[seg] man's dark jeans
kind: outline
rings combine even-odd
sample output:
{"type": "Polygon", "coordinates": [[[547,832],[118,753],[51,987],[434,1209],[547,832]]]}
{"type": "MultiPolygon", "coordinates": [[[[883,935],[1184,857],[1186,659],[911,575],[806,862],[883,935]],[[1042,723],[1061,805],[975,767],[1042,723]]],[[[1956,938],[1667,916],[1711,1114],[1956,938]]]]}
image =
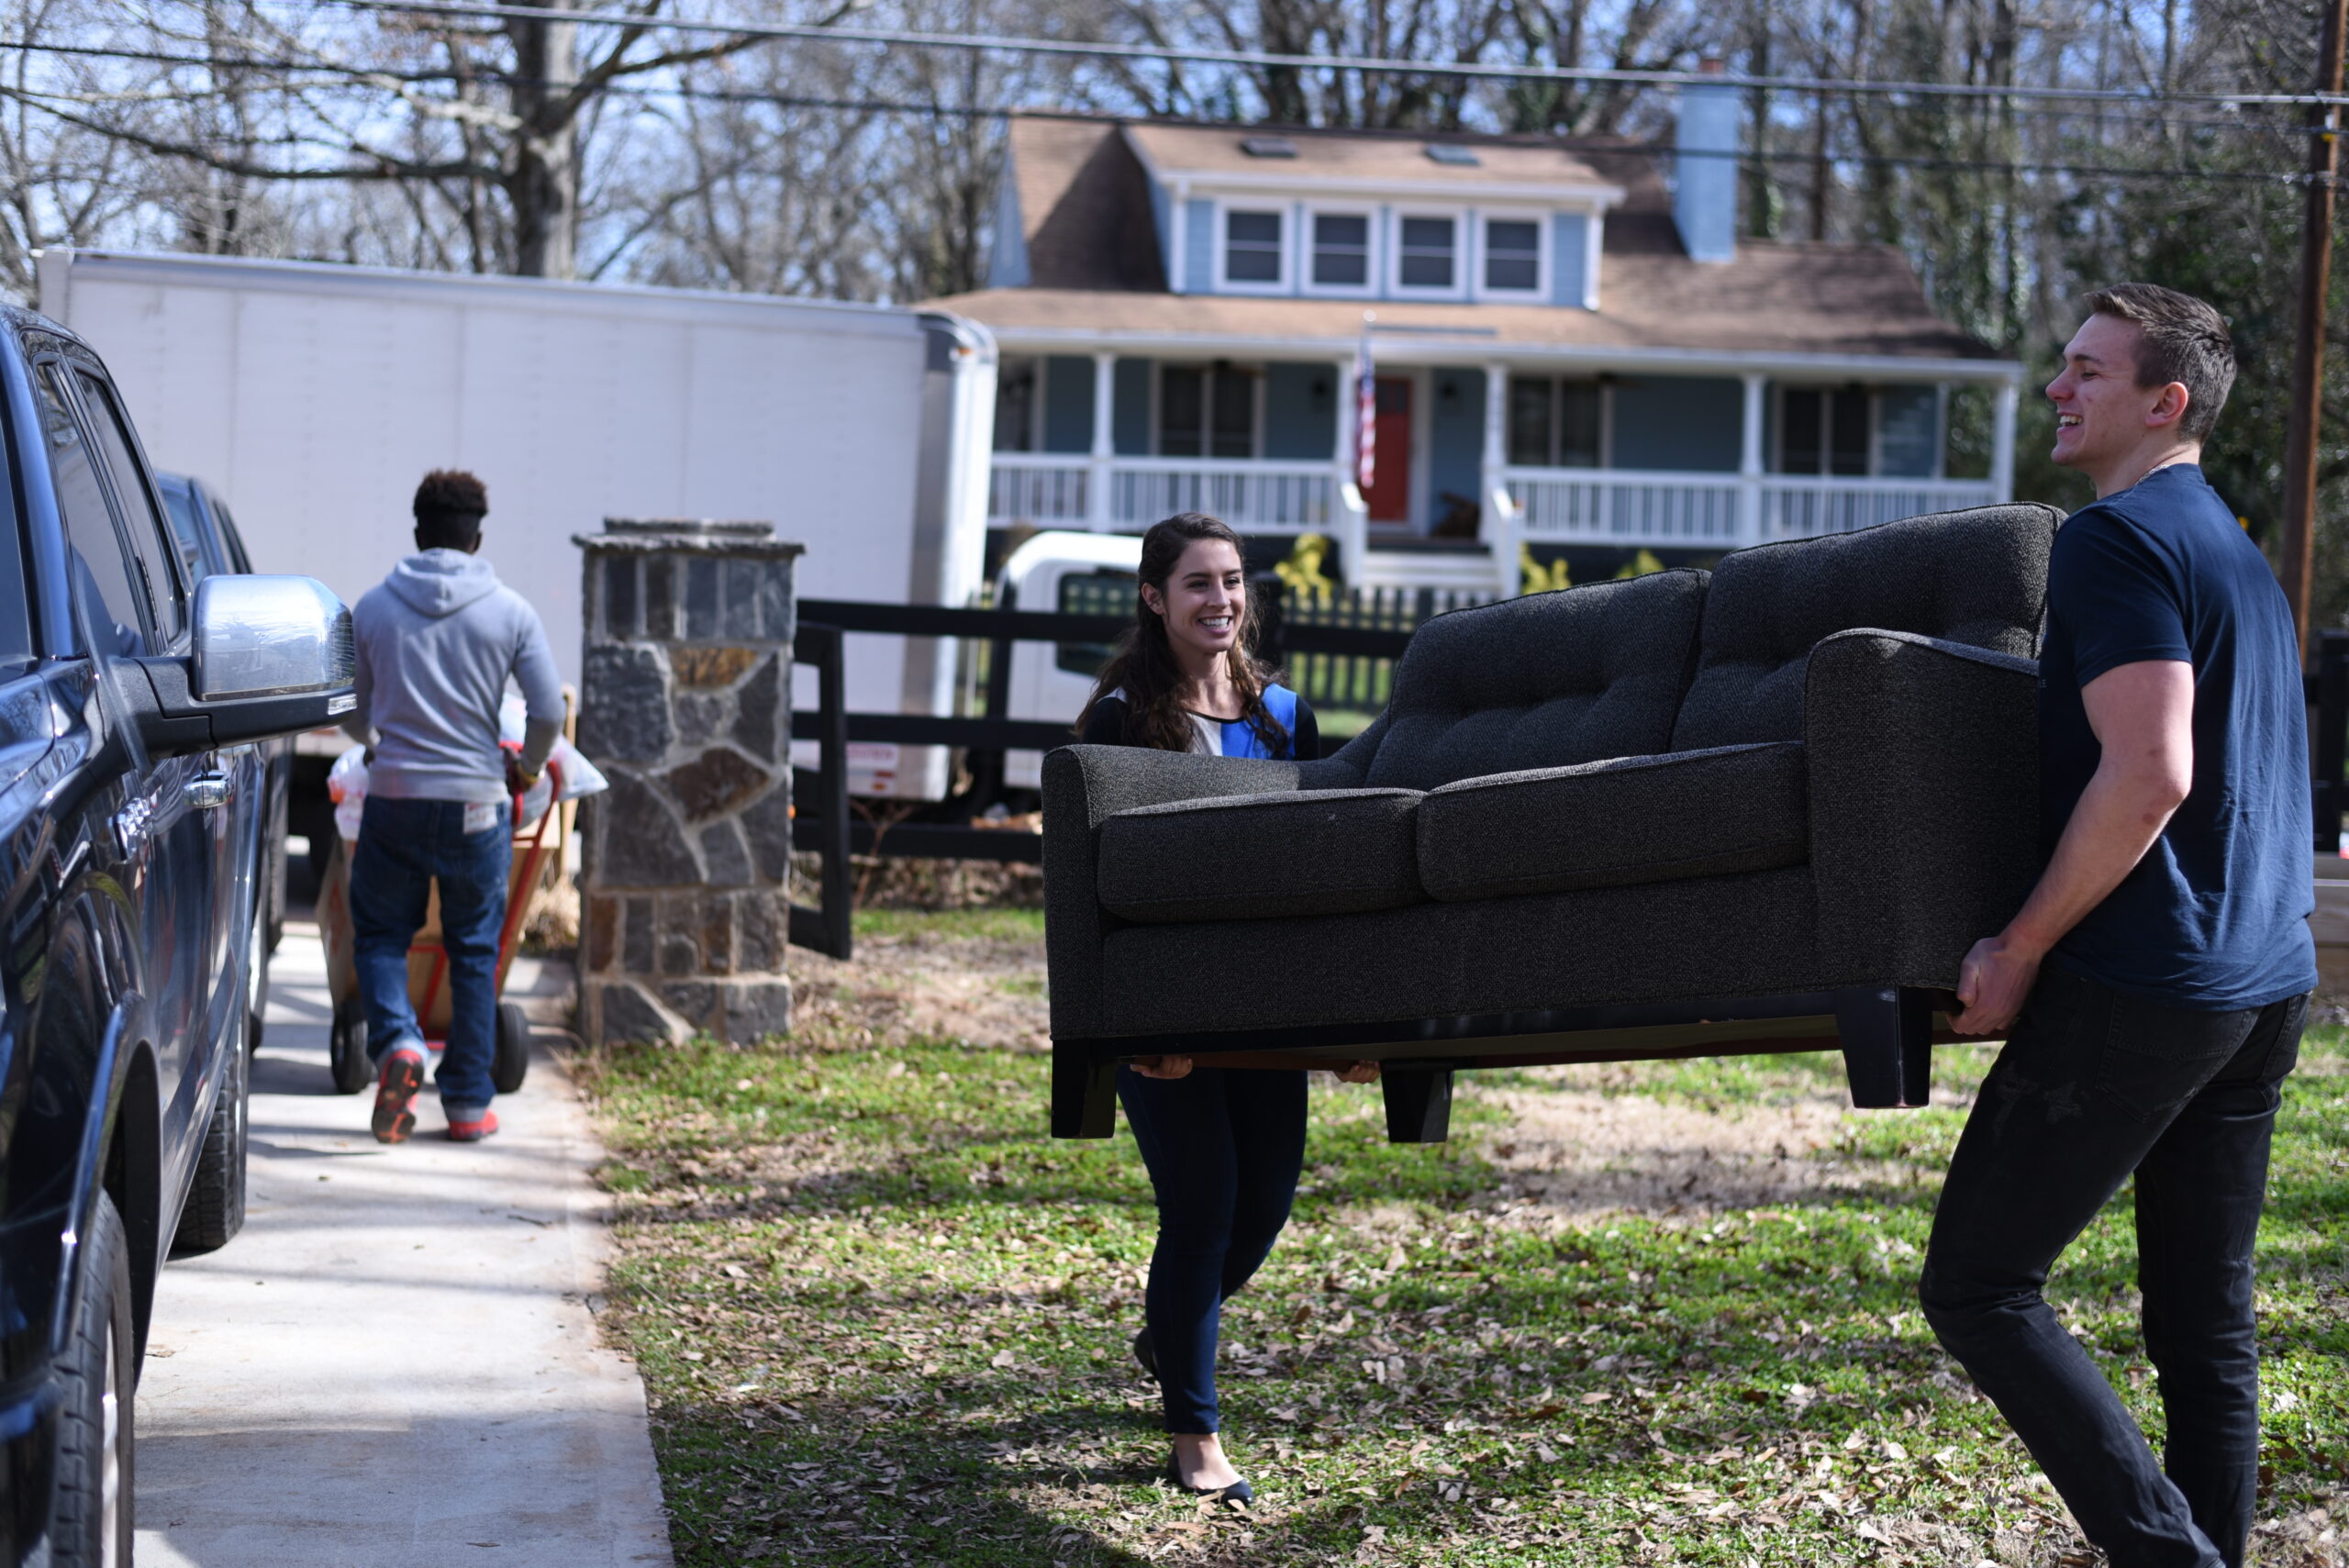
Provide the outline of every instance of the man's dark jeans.
{"type": "Polygon", "coordinates": [[[2123,995],[2084,977],[2045,969],[1968,1118],[1940,1200],[1920,1291],[1928,1322],[2018,1432],[2088,1537],[2120,1568],[2235,1568],[2242,1562],[2254,1509],[2258,1449],[2257,1365],[2252,1263],[2280,1083],[2294,1066],[2308,999],[2299,996],[2245,1012],[2193,1012],[2123,995]],[[2041,1294],[2051,1265],[2133,1172],[2143,1331],[2167,1419],[2162,1463],[2099,1367],[2065,1330],[2041,1294]]]}
{"type": "Polygon", "coordinates": [[[1264,1261],[1287,1220],[1301,1171],[1307,1127],[1307,1075],[1301,1071],[1195,1068],[1182,1079],[1154,1081],[1126,1066],[1119,1073],[1118,1090],[1152,1184],[1160,1219],[1144,1301],[1169,1433],[1217,1433],[1219,1415],[1214,1373],[1221,1302],[1241,1288],[1264,1261]]]}
{"type": "Polygon", "coordinates": [[[366,1007],[371,1061],[401,1044],[426,1050],[408,991],[407,951],[427,916],[429,886],[438,880],[451,1021],[436,1082],[444,1108],[480,1109],[492,1102],[497,961],[513,843],[507,806],[499,805],[494,828],[469,834],[462,829],[467,806],[461,802],[369,797],[366,801],[351,868],[350,898],[358,979],[366,1007]]]}

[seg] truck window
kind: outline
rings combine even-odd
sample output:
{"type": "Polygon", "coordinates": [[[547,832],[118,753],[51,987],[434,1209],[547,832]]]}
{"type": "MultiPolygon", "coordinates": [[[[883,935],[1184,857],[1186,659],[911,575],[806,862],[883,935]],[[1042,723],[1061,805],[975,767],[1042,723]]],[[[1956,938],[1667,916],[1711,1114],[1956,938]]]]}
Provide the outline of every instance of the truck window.
{"type": "Polygon", "coordinates": [[[12,678],[29,668],[36,657],[29,600],[23,522],[13,502],[17,490],[13,448],[0,440],[0,679],[12,678]]]}
{"type": "MultiPolygon", "coordinates": [[[[1059,613],[1129,617],[1133,613],[1137,590],[1137,573],[1112,569],[1100,569],[1093,573],[1063,576],[1058,585],[1055,606],[1059,613]]],[[[1089,642],[1062,642],[1055,645],[1055,665],[1060,670],[1090,678],[1097,674],[1111,655],[1110,644],[1089,642]]]]}
{"type": "Polygon", "coordinates": [[[72,562],[74,593],[83,600],[98,637],[113,641],[107,652],[134,655],[148,651],[144,595],[133,564],[121,545],[88,447],[74,418],[58,365],[41,364],[35,378],[56,502],[64,525],[72,562]]]}
{"type": "Polygon", "coordinates": [[[170,527],[191,588],[207,574],[201,524],[196,515],[196,505],[192,486],[184,482],[166,479],[160,483],[170,527]]]}
{"type": "Polygon", "coordinates": [[[109,470],[127,539],[146,578],[155,613],[159,642],[167,645],[177,640],[185,624],[184,591],[170,561],[173,551],[128,423],[108,385],[85,373],[77,373],[99,453],[109,470]]]}
{"type": "Polygon", "coordinates": [[[216,495],[212,498],[212,510],[218,524],[222,539],[229,557],[229,571],[238,573],[251,573],[254,570],[230,511],[216,495]]]}

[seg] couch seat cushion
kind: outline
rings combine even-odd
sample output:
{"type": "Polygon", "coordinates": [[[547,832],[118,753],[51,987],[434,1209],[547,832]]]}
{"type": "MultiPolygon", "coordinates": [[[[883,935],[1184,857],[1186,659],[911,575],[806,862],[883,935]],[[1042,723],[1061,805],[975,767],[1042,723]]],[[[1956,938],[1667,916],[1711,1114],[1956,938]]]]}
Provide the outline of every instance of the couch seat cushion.
{"type": "Polygon", "coordinates": [[[1392,788],[1298,791],[1198,799],[1118,811],[1104,820],[1100,832],[1097,885],[1102,906],[1126,921],[1163,923],[1353,913],[1397,907],[1423,899],[1416,873],[1415,811],[1422,796],[1416,791],[1392,788]]]}
{"type": "Polygon", "coordinates": [[[1418,812],[1419,880],[1434,899],[1454,901],[1623,885],[1765,870],[1801,863],[1808,858],[1807,789],[1803,749],[1798,742],[1777,742],[1614,759],[1568,767],[1502,773],[1450,784],[1426,795],[1418,812]]]}

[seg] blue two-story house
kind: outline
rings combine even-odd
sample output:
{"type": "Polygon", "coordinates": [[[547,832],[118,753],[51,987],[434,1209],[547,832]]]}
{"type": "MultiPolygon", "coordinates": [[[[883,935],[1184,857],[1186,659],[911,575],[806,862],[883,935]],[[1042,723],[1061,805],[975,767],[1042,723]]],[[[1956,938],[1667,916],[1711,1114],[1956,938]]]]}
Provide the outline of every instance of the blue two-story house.
{"type": "Polygon", "coordinates": [[[986,289],[933,303],[990,328],[1000,350],[989,523],[1132,532],[1178,509],[1208,510],[1252,537],[1324,532],[1339,541],[1340,569],[1353,583],[1517,590],[1520,545],[1601,565],[1640,548],[1671,560],[2008,497],[2019,366],[1934,315],[1906,260],[1891,247],[1759,242],[1735,237],[1737,103],[1731,88],[1685,90],[1675,147],[1568,144],[1544,139],[1319,131],[1039,117],[1014,119],[986,289]],[[1990,473],[1962,480],[1945,472],[1951,399],[1965,385],[1981,386],[1993,404],[1990,473]],[[1368,487],[1355,485],[1356,387],[1365,330],[1375,370],[1375,467],[1368,487]]]}

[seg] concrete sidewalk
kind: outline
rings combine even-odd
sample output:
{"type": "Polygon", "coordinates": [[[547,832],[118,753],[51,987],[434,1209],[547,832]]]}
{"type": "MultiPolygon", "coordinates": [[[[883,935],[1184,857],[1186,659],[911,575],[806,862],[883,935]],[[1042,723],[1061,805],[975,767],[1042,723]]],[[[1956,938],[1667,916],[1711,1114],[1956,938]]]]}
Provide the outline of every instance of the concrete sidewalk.
{"type": "MultiPolygon", "coordinates": [[[[395,1149],[376,1145],[367,1130],[372,1095],[335,1095],[328,1073],[325,964],[315,926],[289,924],[273,962],[268,1028],[252,1073],[249,1218],[240,1236],[219,1252],[169,1264],[161,1278],[139,1405],[137,1510],[140,1564],[221,1568],[283,1562],[326,1568],[454,1563],[580,1568],[672,1562],[640,1381],[630,1363],[599,1346],[589,1305],[607,1257],[599,1194],[587,1173],[599,1154],[585,1113],[559,1064],[541,1049],[522,1093],[498,1101],[504,1131],[481,1145],[451,1145],[431,1091],[418,1100],[418,1138],[395,1149]]],[[[509,992],[559,992],[564,977],[518,961],[509,992]]]]}

